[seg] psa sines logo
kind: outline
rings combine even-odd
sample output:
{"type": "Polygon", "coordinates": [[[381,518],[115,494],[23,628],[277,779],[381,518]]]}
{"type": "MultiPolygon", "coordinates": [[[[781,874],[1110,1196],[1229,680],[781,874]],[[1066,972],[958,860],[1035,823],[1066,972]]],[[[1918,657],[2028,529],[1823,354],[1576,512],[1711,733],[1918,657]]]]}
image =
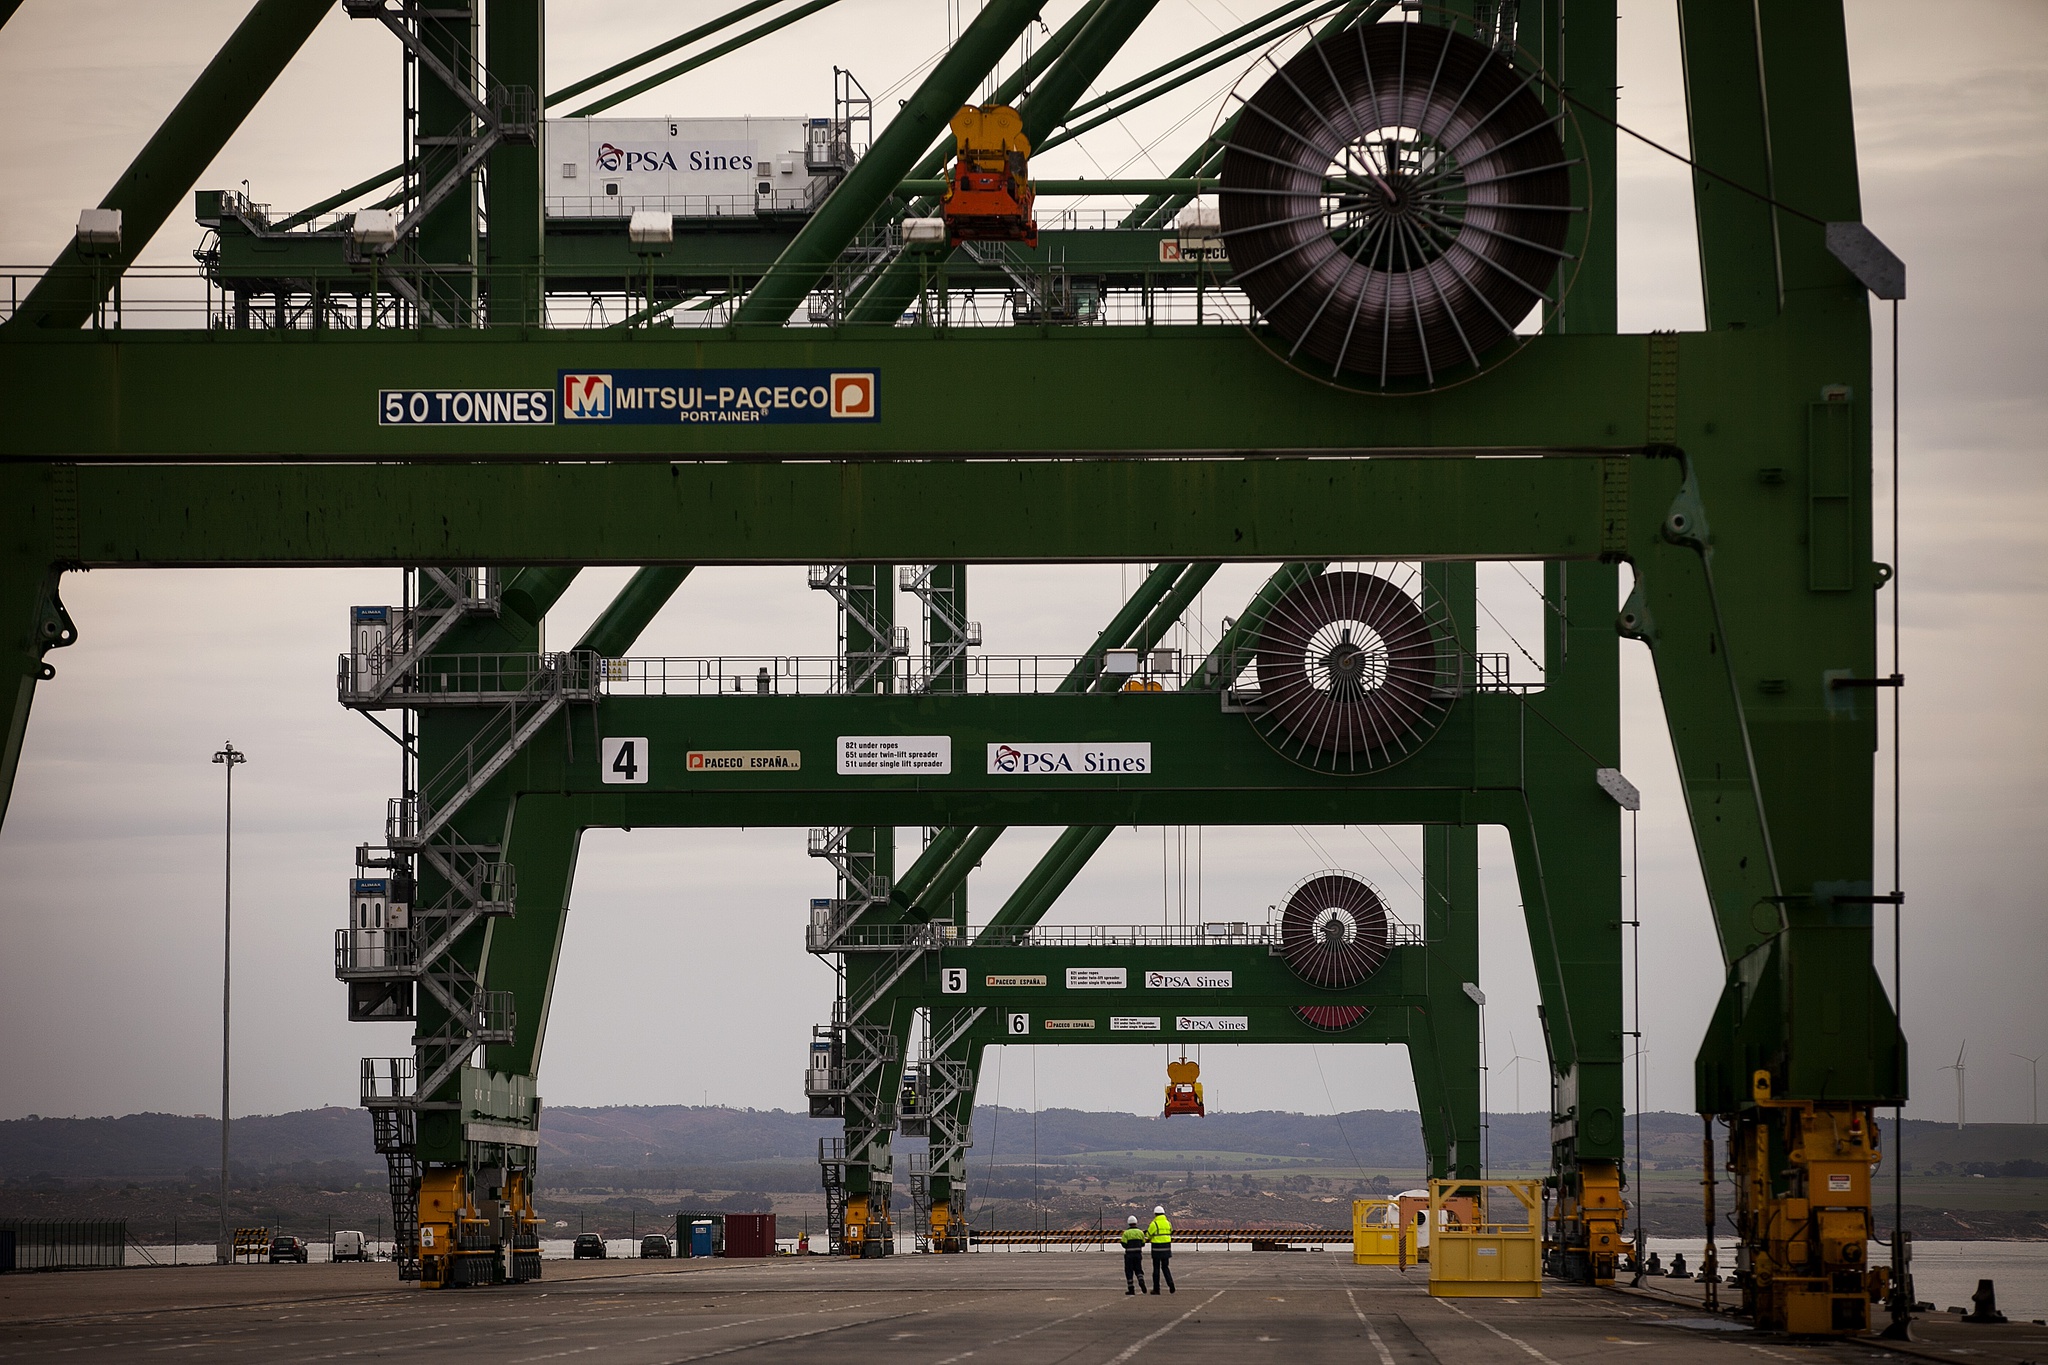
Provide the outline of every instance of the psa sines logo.
{"type": "Polygon", "coordinates": [[[833,418],[848,419],[867,419],[876,416],[876,376],[871,372],[855,373],[834,373],[830,380],[830,413],[833,418]]]}
{"type": "Polygon", "coordinates": [[[991,766],[1004,773],[1013,773],[1017,772],[1024,756],[1012,746],[1004,744],[995,746],[991,759],[991,766]]]}
{"type": "Polygon", "coordinates": [[[612,377],[608,374],[564,374],[562,378],[561,413],[566,420],[609,420],[613,417],[612,394],[612,377]]]}

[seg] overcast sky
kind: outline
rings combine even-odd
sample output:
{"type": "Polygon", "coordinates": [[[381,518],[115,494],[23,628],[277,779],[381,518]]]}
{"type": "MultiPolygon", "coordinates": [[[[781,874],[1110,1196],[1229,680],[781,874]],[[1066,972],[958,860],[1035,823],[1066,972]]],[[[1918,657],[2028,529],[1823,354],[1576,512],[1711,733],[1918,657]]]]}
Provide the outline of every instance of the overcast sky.
{"type": "MultiPolygon", "coordinates": [[[[0,854],[9,947],[0,960],[0,1115],[215,1111],[218,1103],[221,771],[208,757],[227,738],[251,755],[237,782],[235,1112],[353,1103],[356,1057],[407,1051],[403,1026],[347,1025],[329,954],[357,841],[376,837],[397,775],[392,743],[334,703],[331,680],[350,605],[394,600],[395,570],[73,574],[62,590],[82,635],[40,689],[0,854]]],[[[2047,839],[2048,595],[2043,321],[2048,279],[2048,9],[2028,0],[1927,5],[1849,0],[1866,222],[1908,262],[1911,297],[1902,315],[1907,822],[1906,1003],[1917,1117],[1954,1118],[1953,1057],[1967,1039],[1972,1119],[2026,1121],[2029,1055],[2048,1053],[2047,839]]],[[[801,950],[806,903],[832,886],[798,830],[591,832],[583,846],[539,1089],[551,1104],[705,1102],[796,1109],[807,1030],[828,1012],[832,973],[801,950]]],[[[0,263],[30,270],[48,262],[247,9],[246,0],[29,0],[0,34],[0,263]]],[[[203,178],[291,211],[394,162],[399,49],[379,25],[347,22],[337,8],[203,178]]],[[[1721,978],[1647,656],[1625,644],[1625,769],[1644,791],[1641,832],[1648,1107],[1690,1109],[1692,1061],[1721,978]]],[[[949,0],[852,0],[612,112],[645,115],[823,114],[835,64],[852,68],[889,111],[948,40],[949,0]]],[[[1335,864],[1366,874],[1412,919],[1420,844],[1412,828],[1227,829],[1189,834],[1189,914],[1256,919],[1304,874],[1335,864]]],[[[699,571],[646,634],[635,654],[830,653],[833,613],[797,569],[699,571]]],[[[1624,139],[1621,153],[1622,327],[1697,328],[1701,309],[1684,169],[1624,139]]],[[[1207,1047],[1206,1090],[1219,1109],[1412,1106],[1405,1055],[1373,1047],[1255,1049],[1207,1047]]],[[[971,598],[991,653],[1077,652],[1138,580],[1138,570],[1101,567],[975,570],[971,598]]],[[[1541,1068],[1509,1064],[1540,1052],[1528,948],[1504,836],[1484,835],[1483,977],[1496,1109],[1541,1105],[1541,1068]]],[[[985,1099],[1150,1112],[1163,1079],[1158,1048],[1022,1050],[989,1068],[985,1099]]],[[[1168,171],[1206,128],[1236,72],[1224,72],[1040,160],[1044,175],[1168,171]]],[[[1054,912],[1059,922],[1129,923],[1180,914],[1180,837],[1120,829],[1054,912]]],[[[550,85],[576,79],[725,7],[668,0],[554,0],[549,38],[550,85]]],[[[1686,141],[1672,0],[1623,0],[1622,119],[1669,145],[1686,141]]],[[[1101,82],[1105,88],[1256,13],[1255,0],[1164,0],[1101,82]]],[[[1488,566],[1481,648],[1540,653],[1540,603],[1510,567],[1488,566]]],[[[1005,897],[1053,834],[1018,829],[996,846],[971,886],[982,915],[1005,897]]],[[[1237,565],[1219,573],[1190,617],[1188,644],[1206,642],[1262,575],[1237,565]]],[[[588,571],[549,620],[551,639],[571,640],[626,575],[588,571]]],[[[149,263],[188,264],[200,229],[175,215],[144,254],[149,263]]],[[[1889,406],[1881,340],[1876,407],[1889,406]]]]}

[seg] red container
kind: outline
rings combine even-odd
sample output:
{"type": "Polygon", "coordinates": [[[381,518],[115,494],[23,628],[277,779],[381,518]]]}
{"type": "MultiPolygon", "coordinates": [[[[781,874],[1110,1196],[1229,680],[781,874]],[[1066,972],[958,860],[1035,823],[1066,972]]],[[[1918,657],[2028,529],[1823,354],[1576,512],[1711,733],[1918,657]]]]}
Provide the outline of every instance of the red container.
{"type": "Polygon", "coordinates": [[[725,1215],[725,1238],[724,1257],[729,1258],[763,1258],[772,1256],[775,1252],[776,1228],[775,1214],[729,1213],[725,1215]]]}

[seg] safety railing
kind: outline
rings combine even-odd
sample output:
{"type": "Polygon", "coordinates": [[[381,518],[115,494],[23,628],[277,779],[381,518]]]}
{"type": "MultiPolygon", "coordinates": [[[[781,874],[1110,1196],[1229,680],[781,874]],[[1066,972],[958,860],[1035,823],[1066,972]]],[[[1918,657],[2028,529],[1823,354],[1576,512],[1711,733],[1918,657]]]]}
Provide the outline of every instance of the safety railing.
{"type": "Polygon", "coordinates": [[[603,662],[592,650],[554,653],[436,653],[414,665],[388,687],[378,670],[384,661],[379,653],[343,653],[337,660],[337,691],[343,705],[376,697],[391,705],[479,705],[496,703],[537,690],[544,685],[559,686],[568,701],[594,700],[598,694],[603,662]]]}
{"type": "Polygon", "coordinates": [[[335,971],[339,979],[379,979],[410,975],[415,967],[414,945],[408,931],[397,929],[368,929],[342,928],[335,932],[335,971]]]}
{"type": "Polygon", "coordinates": [[[856,924],[849,928],[842,922],[829,920],[822,924],[815,915],[807,933],[807,949],[814,953],[859,951],[930,950],[961,942],[959,927],[949,923],[933,923],[878,925],[856,924]]]}
{"type": "Polygon", "coordinates": [[[359,1075],[359,1103],[365,1106],[386,1106],[411,1100],[416,1095],[417,1065],[413,1056],[395,1057],[367,1057],[361,1059],[359,1075]]]}
{"type": "MultiPolygon", "coordinates": [[[[482,328],[504,320],[490,305],[494,290],[522,301],[539,297],[537,324],[552,329],[723,327],[768,266],[765,261],[727,262],[693,259],[686,251],[541,271],[532,267],[448,265],[361,255],[344,239],[308,238],[316,249],[295,252],[301,233],[261,239],[287,248],[260,252],[210,246],[195,265],[100,267],[0,266],[0,321],[11,319],[38,283],[55,276],[76,281],[76,293],[105,299],[87,325],[95,329],[188,329],[287,332],[482,328]]],[[[1141,259],[1068,250],[1060,261],[1013,253],[998,264],[965,257],[923,265],[903,310],[872,325],[910,324],[938,328],[1032,325],[1246,325],[1257,316],[1244,294],[1229,285],[1227,261],[1141,259]]],[[[791,325],[841,325],[862,297],[889,248],[859,250],[829,267],[791,325]]]]}
{"type": "Polygon", "coordinates": [[[14,1235],[14,1262],[12,1268],[18,1271],[95,1268],[121,1268],[125,1262],[125,1249],[130,1241],[125,1220],[86,1220],[0,1219],[0,1231],[14,1235]]]}
{"type": "MultiPolygon", "coordinates": [[[[612,696],[781,696],[830,695],[838,689],[843,663],[835,656],[712,656],[700,658],[629,658],[602,661],[602,692],[612,696]]],[[[969,654],[936,671],[929,656],[906,655],[889,662],[890,691],[908,692],[919,679],[930,679],[929,694],[1034,694],[1056,691],[1083,662],[1093,665],[1084,676],[1107,671],[1121,686],[1132,679],[1159,686],[1132,690],[1180,690],[1192,680],[1190,655],[1163,649],[1124,665],[1095,656],[969,654]]]]}

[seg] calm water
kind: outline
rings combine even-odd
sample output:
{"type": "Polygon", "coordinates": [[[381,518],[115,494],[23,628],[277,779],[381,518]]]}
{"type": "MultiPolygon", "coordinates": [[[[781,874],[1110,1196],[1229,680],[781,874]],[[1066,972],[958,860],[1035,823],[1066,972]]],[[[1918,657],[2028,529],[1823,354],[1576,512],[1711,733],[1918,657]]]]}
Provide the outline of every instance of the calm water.
{"type": "MultiPolygon", "coordinates": [[[[1918,1299],[1935,1304],[1937,1311],[1956,1306],[1968,1309],[1979,1279],[1989,1278],[1995,1281],[1999,1310],[2014,1320],[2048,1319],[2048,1242],[1930,1241],[1915,1242],[1913,1271],[1918,1299]]],[[[1651,1237],[1648,1244],[1668,1264],[1673,1252],[1684,1251],[1690,1268],[1697,1270],[1703,1244],[1697,1239],[1651,1237]]],[[[1868,1251],[1873,1265],[1889,1265],[1890,1249],[1873,1243],[1868,1251]]],[[[1724,1240],[1720,1253],[1725,1266],[1732,1254],[1724,1240]]]]}

